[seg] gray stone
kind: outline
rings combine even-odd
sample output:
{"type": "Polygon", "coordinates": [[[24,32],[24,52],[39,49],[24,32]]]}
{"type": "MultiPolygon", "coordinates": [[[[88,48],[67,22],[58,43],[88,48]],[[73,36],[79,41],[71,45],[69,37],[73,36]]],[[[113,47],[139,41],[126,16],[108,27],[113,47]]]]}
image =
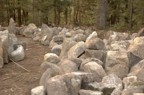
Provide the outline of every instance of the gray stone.
{"type": "Polygon", "coordinates": [[[62,58],[67,58],[68,56],[67,57],[68,54],[67,53],[71,47],[75,45],[77,43],[70,38],[66,38],[65,40],[64,38],[64,41],[62,45],[62,50],[60,56],[62,58]]]}
{"type": "Polygon", "coordinates": [[[130,71],[129,76],[136,76],[138,80],[144,81],[144,75],[143,77],[144,73],[144,60],[141,60],[141,61],[132,67],[130,71]]]}
{"type": "Polygon", "coordinates": [[[104,76],[106,76],[106,74],[102,66],[95,62],[89,62],[85,64],[83,68],[85,72],[91,73],[95,74],[93,75],[97,77],[97,82],[101,82],[101,81],[104,76]]]}
{"type": "Polygon", "coordinates": [[[86,36],[83,34],[78,34],[74,36],[74,40],[77,42],[84,41],[85,43],[86,39],[86,36]]]}
{"type": "Polygon", "coordinates": [[[78,58],[84,53],[86,48],[87,48],[84,42],[78,42],[78,43],[74,45],[74,46],[69,49],[68,54],[68,58],[78,58]]]}
{"type": "Polygon", "coordinates": [[[11,33],[17,34],[18,30],[16,29],[16,25],[14,20],[11,18],[9,22],[8,31],[11,33]]]}
{"type": "Polygon", "coordinates": [[[127,54],[127,52],[123,51],[108,51],[107,54],[105,66],[105,69],[108,74],[115,74],[122,79],[123,78],[127,76],[129,69],[129,62],[127,54]]]}
{"type": "Polygon", "coordinates": [[[136,76],[127,76],[129,77],[125,77],[123,80],[124,86],[124,88],[129,88],[127,87],[133,84],[133,83],[138,81],[136,76]]]}
{"type": "Polygon", "coordinates": [[[92,50],[86,49],[85,52],[85,54],[83,54],[87,57],[85,58],[96,58],[102,61],[103,62],[105,62],[106,56],[106,51],[102,50],[92,50]]]}
{"type": "Polygon", "coordinates": [[[62,49],[62,45],[55,45],[51,50],[51,52],[57,54],[59,57],[62,49]]]}
{"type": "Polygon", "coordinates": [[[40,86],[33,88],[31,91],[31,95],[46,95],[45,91],[44,86],[40,86]]]}
{"type": "Polygon", "coordinates": [[[8,55],[9,42],[9,33],[6,29],[5,31],[0,31],[0,35],[1,43],[1,47],[3,50],[3,57],[2,55],[3,61],[4,63],[8,63],[9,61],[8,57],[9,53],[8,55]]]}
{"type": "Polygon", "coordinates": [[[78,67],[77,64],[72,61],[68,60],[69,59],[66,59],[62,60],[59,64],[59,65],[63,73],[67,73],[74,72],[78,71],[78,67]]]}
{"type": "Polygon", "coordinates": [[[129,50],[127,50],[130,62],[130,67],[134,66],[136,64],[141,60],[144,59],[144,53],[143,55],[144,47],[144,37],[136,37],[131,44],[128,49],[129,50]]]}
{"type": "Polygon", "coordinates": [[[114,74],[109,74],[111,75],[106,76],[102,79],[102,83],[103,91],[104,95],[119,95],[121,94],[118,94],[118,90],[120,93],[123,87],[122,82],[122,81],[119,77],[114,74]]]}
{"type": "Polygon", "coordinates": [[[33,37],[35,30],[36,29],[37,29],[36,25],[32,23],[28,25],[23,31],[23,35],[26,37],[33,37]]]}
{"type": "Polygon", "coordinates": [[[23,60],[25,56],[25,54],[24,49],[22,45],[18,45],[18,48],[11,53],[10,57],[12,60],[17,62],[23,60]]]}
{"type": "Polygon", "coordinates": [[[56,64],[60,62],[60,60],[59,56],[53,53],[48,53],[44,55],[44,61],[45,61],[56,64]]]}
{"type": "Polygon", "coordinates": [[[103,40],[100,39],[100,38],[93,36],[92,37],[88,37],[85,43],[88,48],[88,49],[97,50],[105,50],[106,49],[105,44],[103,41],[103,40]]]}
{"type": "Polygon", "coordinates": [[[80,90],[79,93],[81,95],[103,95],[103,92],[98,91],[86,90],[80,90]]]}

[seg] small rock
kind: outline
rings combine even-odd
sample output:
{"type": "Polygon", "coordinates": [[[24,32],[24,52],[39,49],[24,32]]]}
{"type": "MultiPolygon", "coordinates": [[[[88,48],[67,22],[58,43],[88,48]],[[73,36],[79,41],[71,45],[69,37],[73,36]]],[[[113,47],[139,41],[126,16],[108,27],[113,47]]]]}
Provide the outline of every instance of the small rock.
{"type": "Polygon", "coordinates": [[[44,61],[45,61],[56,64],[61,61],[60,60],[60,59],[56,54],[52,53],[48,53],[44,55],[44,61]]]}
{"type": "Polygon", "coordinates": [[[44,86],[40,86],[33,88],[31,91],[31,95],[46,95],[45,91],[44,86]]]}
{"type": "Polygon", "coordinates": [[[85,52],[86,46],[84,43],[85,42],[79,42],[72,47],[70,49],[68,52],[68,58],[78,58],[85,52]]]}
{"type": "Polygon", "coordinates": [[[62,45],[55,45],[51,50],[51,52],[56,54],[56,55],[60,56],[61,51],[62,49],[62,45]]]}
{"type": "Polygon", "coordinates": [[[80,90],[79,93],[81,95],[103,95],[103,92],[98,91],[86,90],[80,90]]]}
{"type": "Polygon", "coordinates": [[[25,54],[24,49],[22,45],[18,45],[18,48],[14,51],[12,52],[10,56],[12,60],[17,62],[23,60],[25,56],[25,54]]]}

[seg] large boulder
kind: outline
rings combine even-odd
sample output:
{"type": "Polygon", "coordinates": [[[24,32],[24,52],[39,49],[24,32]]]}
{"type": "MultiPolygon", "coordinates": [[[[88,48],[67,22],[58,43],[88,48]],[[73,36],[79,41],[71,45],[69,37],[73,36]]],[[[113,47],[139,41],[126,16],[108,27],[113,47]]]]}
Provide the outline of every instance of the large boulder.
{"type": "Polygon", "coordinates": [[[59,56],[53,53],[48,53],[44,55],[44,61],[45,61],[56,64],[60,62],[60,60],[59,56]]]}
{"type": "Polygon", "coordinates": [[[41,36],[41,44],[44,45],[49,45],[50,42],[53,36],[53,32],[52,29],[45,24],[43,24],[41,28],[41,33],[42,31],[41,36]]]}
{"type": "Polygon", "coordinates": [[[56,55],[60,56],[61,51],[62,49],[62,45],[55,45],[51,50],[51,52],[56,54],[56,55]]]}
{"type": "Polygon", "coordinates": [[[127,54],[127,52],[123,51],[108,51],[107,54],[105,66],[105,69],[108,74],[113,74],[111,73],[115,74],[122,79],[123,78],[127,76],[129,69],[129,62],[127,54]]]}
{"type": "Polygon", "coordinates": [[[11,33],[17,34],[18,31],[16,27],[15,21],[11,18],[9,22],[8,31],[11,33]]]}
{"type": "Polygon", "coordinates": [[[62,50],[60,56],[62,58],[67,58],[68,56],[67,52],[68,52],[70,48],[76,44],[76,42],[70,38],[65,38],[63,43],[62,46],[62,50]]]}
{"type": "Polygon", "coordinates": [[[25,56],[25,54],[24,49],[22,45],[18,45],[17,49],[15,50],[11,53],[10,57],[12,60],[17,62],[23,60],[25,56]]]}
{"type": "Polygon", "coordinates": [[[3,56],[2,56],[4,63],[8,63],[9,61],[8,54],[9,56],[8,51],[8,49],[12,46],[9,45],[10,41],[9,33],[8,30],[4,30],[6,31],[0,31],[1,47],[3,50],[3,56]]]}
{"type": "Polygon", "coordinates": [[[105,75],[106,77],[106,72],[104,70],[102,66],[97,63],[93,61],[87,63],[83,66],[83,70],[84,72],[93,73],[94,77],[95,75],[97,79],[97,82],[101,82],[102,79],[105,75]]]}
{"type": "Polygon", "coordinates": [[[104,95],[120,95],[120,93],[123,87],[122,82],[122,81],[118,76],[114,74],[109,74],[111,75],[106,76],[102,79],[102,83],[103,91],[104,95]]]}
{"type": "Polygon", "coordinates": [[[129,76],[136,76],[138,80],[144,81],[144,75],[143,77],[144,73],[144,60],[141,60],[141,61],[132,67],[130,71],[129,76]]]}
{"type": "Polygon", "coordinates": [[[68,54],[68,58],[78,58],[84,53],[86,48],[87,48],[84,42],[80,41],[82,42],[79,42],[69,49],[68,54]]]}
{"type": "Polygon", "coordinates": [[[26,37],[33,37],[34,35],[34,33],[37,28],[35,24],[32,23],[30,24],[24,29],[22,34],[26,37]]]}
{"type": "Polygon", "coordinates": [[[88,48],[88,49],[97,50],[102,50],[106,49],[105,46],[105,44],[102,39],[98,38],[96,33],[95,32],[93,33],[87,38],[85,43],[88,48]]]}
{"type": "Polygon", "coordinates": [[[59,64],[60,67],[63,73],[67,73],[74,72],[78,71],[78,67],[77,64],[72,61],[67,59],[63,59],[59,64]]]}
{"type": "Polygon", "coordinates": [[[3,53],[2,42],[0,42],[0,68],[2,68],[4,64],[3,59],[3,53]]]}
{"type": "Polygon", "coordinates": [[[83,90],[83,89],[79,91],[79,95],[103,95],[103,92],[97,91],[87,90],[83,90]]]}
{"type": "Polygon", "coordinates": [[[136,64],[141,60],[144,59],[144,53],[143,55],[144,47],[144,37],[136,37],[133,41],[129,47],[127,51],[128,51],[128,55],[130,62],[130,67],[134,66],[136,64]]]}

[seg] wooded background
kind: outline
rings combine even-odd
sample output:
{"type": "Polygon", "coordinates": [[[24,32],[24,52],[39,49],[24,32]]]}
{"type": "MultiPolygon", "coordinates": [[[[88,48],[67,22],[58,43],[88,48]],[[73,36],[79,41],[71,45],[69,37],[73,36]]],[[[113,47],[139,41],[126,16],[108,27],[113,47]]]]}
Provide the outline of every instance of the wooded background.
{"type": "Polygon", "coordinates": [[[16,21],[19,26],[23,24],[34,23],[38,26],[39,26],[43,23],[45,23],[49,25],[60,26],[66,26],[70,25],[79,26],[94,26],[100,29],[112,28],[121,29],[137,29],[144,26],[144,0],[0,0],[0,25],[4,25],[4,26],[8,25],[9,19],[12,18],[16,21]]]}

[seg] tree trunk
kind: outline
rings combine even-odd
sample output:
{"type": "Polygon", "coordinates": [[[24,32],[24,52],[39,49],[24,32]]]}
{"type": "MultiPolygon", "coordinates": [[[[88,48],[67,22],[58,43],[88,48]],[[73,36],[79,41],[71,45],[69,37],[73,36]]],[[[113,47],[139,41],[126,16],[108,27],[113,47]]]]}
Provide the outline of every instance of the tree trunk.
{"type": "Polygon", "coordinates": [[[129,29],[131,29],[133,25],[132,24],[133,12],[133,0],[129,0],[129,5],[128,3],[129,7],[129,29]]]}
{"type": "Polygon", "coordinates": [[[98,28],[101,29],[105,29],[106,28],[106,24],[107,16],[106,18],[107,14],[107,10],[108,2],[107,0],[99,0],[99,10],[98,23],[98,28]]]}

